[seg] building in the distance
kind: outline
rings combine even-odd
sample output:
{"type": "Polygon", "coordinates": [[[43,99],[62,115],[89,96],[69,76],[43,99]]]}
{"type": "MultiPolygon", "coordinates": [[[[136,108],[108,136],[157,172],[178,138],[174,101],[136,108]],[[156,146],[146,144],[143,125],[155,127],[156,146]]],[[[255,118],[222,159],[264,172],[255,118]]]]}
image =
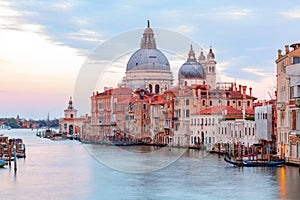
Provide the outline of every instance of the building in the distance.
{"type": "Polygon", "coordinates": [[[82,134],[83,126],[86,121],[88,121],[88,115],[87,115],[84,117],[78,117],[77,114],[77,108],[76,110],[73,104],[72,98],[70,97],[68,104],[67,109],[64,110],[64,117],[59,120],[59,132],[64,134],[67,135],[79,134],[80,135],[82,134]]]}

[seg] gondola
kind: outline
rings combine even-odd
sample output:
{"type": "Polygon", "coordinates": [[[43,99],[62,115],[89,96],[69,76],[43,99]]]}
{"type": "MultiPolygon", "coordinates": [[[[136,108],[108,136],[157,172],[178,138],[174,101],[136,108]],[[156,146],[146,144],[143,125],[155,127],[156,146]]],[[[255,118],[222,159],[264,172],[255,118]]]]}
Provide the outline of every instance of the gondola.
{"type": "Polygon", "coordinates": [[[279,159],[275,161],[243,161],[239,161],[228,159],[225,155],[224,160],[224,161],[231,164],[235,166],[242,167],[261,167],[259,166],[266,167],[279,166],[284,164],[285,162],[285,160],[283,159],[279,159]]]}

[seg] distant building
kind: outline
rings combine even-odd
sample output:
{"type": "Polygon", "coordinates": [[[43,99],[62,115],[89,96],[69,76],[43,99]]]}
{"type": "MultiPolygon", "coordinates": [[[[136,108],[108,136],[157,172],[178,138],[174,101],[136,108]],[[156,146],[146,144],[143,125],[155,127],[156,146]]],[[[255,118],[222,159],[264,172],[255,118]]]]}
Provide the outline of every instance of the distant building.
{"type": "Polygon", "coordinates": [[[227,143],[239,143],[243,144],[247,146],[252,145],[258,143],[258,139],[255,130],[255,122],[251,118],[254,114],[253,109],[248,109],[244,111],[236,109],[231,106],[214,106],[198,112],[191,115],[190,126],[191,133],[190,138],[190,145],[193,146],[205,145],[207,148],[211,149],[214,144],[220,143],[221,145],[227,143]]]}
{"type": "Polygon", "coordinates": [[[77,117],[77,109],[74,108],[72,99],[70,96],[70,100],[69,100],[67,109],[64,110],[64,118],[61,118],[59,121],[59,132],[60,132],[67,135],[80,134],[81,136],[82,132],[83,125],[88,119],[88,115],[87,115],[84,117],[77,117]]]}
{"type": "Polygon", "coordinates": [[[275,62],[277,66],[277,119],[277,135],[278,133],[277,142],[277,153],[281,155],[286,157],[288,162],[299,163],[300,161],[300,109],[299,111],[300,103],[300,60],[300,44],[296,43],[289,46],[287,44],[285,47],[285,54],[283,55],[281,50],[278,50],[278,57],[275,62]],[[292,48],[290,51],[290,47],[292,48]]]}
{"type": "Polygon", "coordinates": [[[91,128],[90,136],[93,140],[98,141],[102,141],[107,140],[111,137],[118,135],[120,136],[126,134],[126,113],[128,108],[129,102],[129,98],[131,97],[132,91],[130,88],[112,88],[114,89],[109,89],[101,93],[94,93],[91,99],[91,124],[90,128],[91,128]]]}
{"type": "Polygon", "coordinates": [[[272,140],[273,131],[274,133],[272,122],[273,124],[273,112],[272,105],[264,105],[256,107],[255,108],[255,116],[256,128],[258,135],[259,138],[263,140],[270,141],[272,140]]]}

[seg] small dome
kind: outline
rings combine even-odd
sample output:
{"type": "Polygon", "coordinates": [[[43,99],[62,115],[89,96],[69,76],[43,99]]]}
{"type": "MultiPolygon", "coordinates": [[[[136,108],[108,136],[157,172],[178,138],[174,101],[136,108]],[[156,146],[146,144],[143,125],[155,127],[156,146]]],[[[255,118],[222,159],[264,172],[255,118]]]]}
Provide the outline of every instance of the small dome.
{"type": "Polygon", "coordinates": [[[204,79],[205,77],[205,73],[204,69],[200,63],[196,61],[194,50],[193,49],[191,44],[190,50],[188,56],[187,62],[186,62],[181,66],[179,70],[178,77],[180,79],[204,79]]]}
{"type": "Polygon", "coordinates": [[[178,77],[180,79],[205,79],[205,72],[201,64],[197,62],[188,62],[188,61],[182,65],[179,70],[178,77]]]}
{"type": "Polygon", "coordinates": [[[214,60],[215,58],[215,56],[212,50],[212,49],[211,47],[207,56],[207,60],[214,60]]]}
{"type": "Polygon", "coordinates": [[[127,64],[127,66],[126,71],[143,70],[153,70],[158,71],[156,70],[163,71],[170,71],[170,66],[169,62],[167,58],[160,50],[156,49],[139,49],[131,56],[127,64]]]}
{"type": "Polygon", "coordinates": [[[204,55],[202,49],[199,57],[199,62],[207,60],[206,59],[204,55]]]}

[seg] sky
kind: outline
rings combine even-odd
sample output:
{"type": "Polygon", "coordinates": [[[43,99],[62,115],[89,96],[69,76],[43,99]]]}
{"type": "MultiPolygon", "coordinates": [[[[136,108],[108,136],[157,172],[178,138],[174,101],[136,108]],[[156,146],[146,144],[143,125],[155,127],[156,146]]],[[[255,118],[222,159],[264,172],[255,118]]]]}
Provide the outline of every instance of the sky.
{"type": "MultiPolygon", "coordinates": [[[[273,96],[276,84],[276,68],[275,63],[278,49],[284,49],[284,45],[300,42],[300,29],[298,25],[300,17],[300,5],[296,4],[294,0],[281,1],[277,0],[226,0],[204,1],[200,0],[174,1],[155,0],[151,1],[132,0],[122,1],[101,1],[91,0],[87,1],[69,0],[0,0],[0,117],[20,117],[36,119],[46,119],[49,112],[50,118],[58,118],[63,116],[63,111],[66,107],[69,97],[73,96],[76,79],[82,66],[90,53],[106,41],[119,34],[131,30],[145,28],[147,19],[151,20],[151,27],[172,30],[185,35],[198,43],[205,50],[212,46],[217,62],[217,72],[220,76],[222,81],[236,82],[253,88],[253,95],[262,100],[273,96]]],[[[115,61],[118,65],[125,67],[119,71],[125,71],[128,54],[115,61]]],[[[170,58],[171,68],[178,69],[182,63],[170,58]]],[[[78,109],[80,114],[88,113],[91,111],[78,109]]],[[[142,37],[142,31],[137,40],[137,45],[142,37]]],[[[189,51],[189,43],[183,51],[189,51]]],[[[201,49],[195,49],[197,55],[201,49]]]]}

